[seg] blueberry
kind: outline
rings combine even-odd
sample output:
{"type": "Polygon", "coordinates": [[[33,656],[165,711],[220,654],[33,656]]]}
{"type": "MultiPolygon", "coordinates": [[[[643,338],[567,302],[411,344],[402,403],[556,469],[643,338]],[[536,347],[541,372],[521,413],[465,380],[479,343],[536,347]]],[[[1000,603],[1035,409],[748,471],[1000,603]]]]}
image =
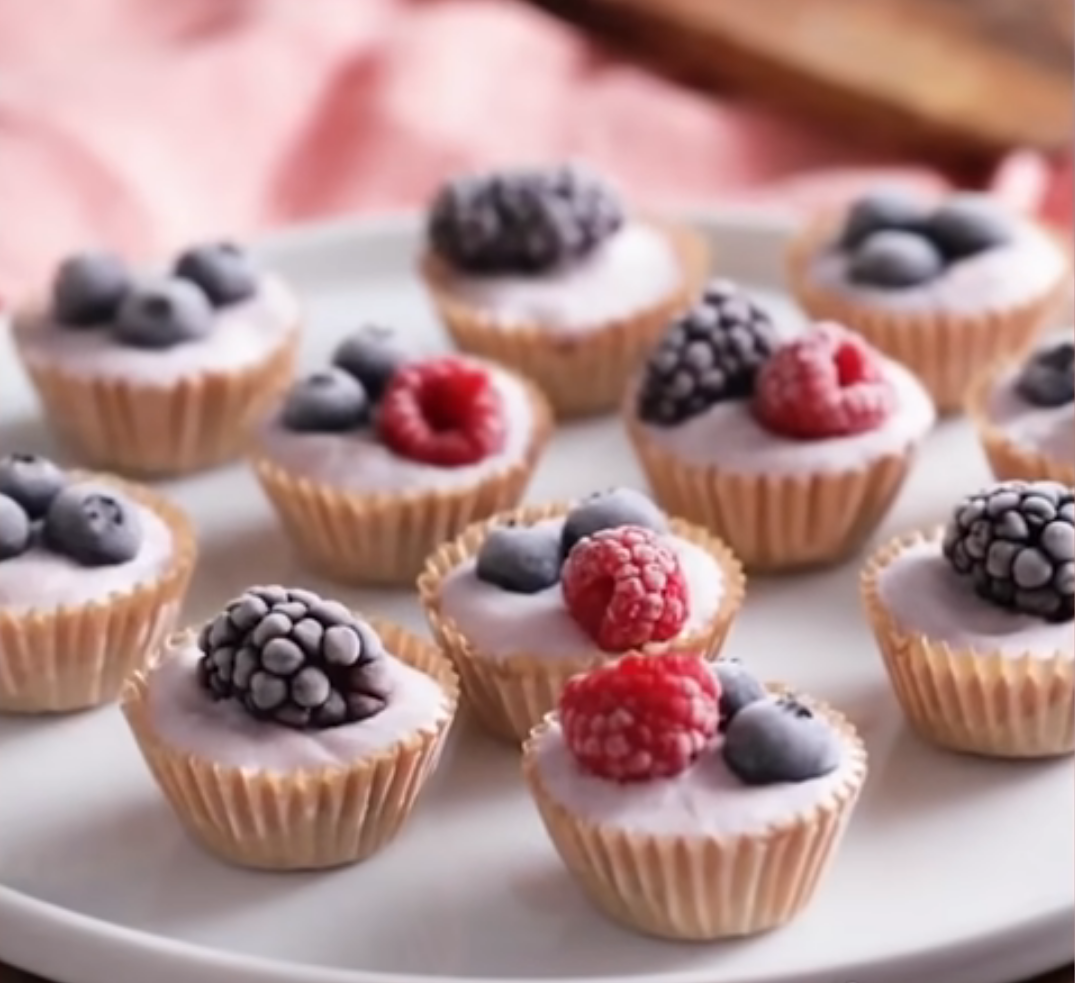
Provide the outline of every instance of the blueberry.
{"type": "Polygon", "coordinates": [[[113,319],[130,286],[130,277],[123,260],[112,252],[92,251],[70,256],[59,265],[52,287],[52,311],[57,320],[65,325],[77,327],[100,325],[113,319]]]}
{"type": "Polygon", "coordinates": [[[842,749],[839,737],[831,726],[792,697],[755,701],[739,711],[728,728],[722,747],[723,758],[729,769],[745,784],[758,785],[805,781],[820,777],[834,771],[840,763],[842,749]]]}
{"type": "Polygon", "coordinates": [[[177,259],[174,270],[175,276],[188,280],[200,287],[213,306],[220,307],[235,303],[251,297],[256,292],[258,277],[256,265],[247,251],[230,242],[200,244],[183,252],[177,259]]]}
{"type": "Polygon", "coordinates": [[[949,260],[958,260],[1004,244],[1013,237],[1013,222],[998,203],[987,195],[966,193],[952,196],[934,212],[929,221],[927,232],[939,248],[949,260]]]}
{"type": "Polygon", "coordinates": [[[18,502],[6,495],[0,493],[0,560],[10,559],[19,556],[28,549],[31,539],[31,522],[29,516],[18,502]]]}
{"type": "Polygon", "coordinates": [[[480,580],[511,592],[526,594],[536,593],[554,585],[559,581],[561,565],[559,536],[546,528],[505,525],[490,530],[477,556],[476,575],[480,580]]]}
{"type": "Polygon", "coordinates": [[[667,530],[667,518],[661,509],[645,494],[631,488],[621,487],[591,495],[574,507],[566,516],[561,535],[562,556],[566,556],[579,540],[605,529],[627,525],[640,526],[660,533],[667,530]]]}
{"type": "Polygon", "coordinates": [[[301,432],[343,432],[365,424],[369,417],[369,400],[361,382],[339,368],[330,368],[312,374],[293,385],[285,400],[282,415],[283,426],[291,430],[301,432]]]}
{"type": "Polygon", "coordinates": [[[46,515],[43,530],[45,543],[53,550],[66,556],[85,566],[100,566],[124,563],[135,557],[141,547],[142,529],[138,514],[134,507],[109,489],[87,483],[67,485],[53,500],[46,515]]]}
{"type": "Polygon", "coordinates": [[[766,698],[767,692],[763,684],[753,676],[736,660],[726,658],[713,662],[713,670],[720,687],[720,729],[725,730],[740,711],[749,704],[766,698]]]}
{"type": "Polygon", "coordinates": [[[855,249],[873,233],[881,231],[913,231],[921,229],[928,219],[928,209],[921,199],[908,193],[897,190],[882,190],[864,197],[853,203],[848,212],[840,242],[841,247],[848,250],[855,249]]]}
{"type": "Polygon", "coordinates": [[[1034,353],[1024,366],[1015,383],[1018,394],[1025,400],[1035,406],[1046,407],[1056,407],[1075,401],[1075,344],[1069,341],[1063,341],[1034,353]]]}
{"type": "Polygon", "coordinates": [[[53,500],[66,484],[66,476],[59,467],[47,459],[36,455],[24,454],[11,454],[0,457],[0,493],[16,501],[32,520],[43,518],[53,500]]]}
{"type": "Polygon", "coordinates": [[[917,233],[893,230],[875,232],[866,238],[851,255],[848,266],[848,275],[851,281],[859,284],[883,288],[905,288],[921,284],[940,276],[944,267],[943,257],[930,240],[917,233]]]}
{"type": "Polygon", "coordinates": [[[113,329],[115,335],[120,342],[128,346],[151,349],[162,349],[203,338],[209,334],[214,324],[212,308],[204,292],[190,281],[173,277],[151,280],[133,287],[120,306],[113,329]]]}
{"type": "Polygon", "coordinates": [[[336,348],[332,359],[332,363],[355,377],[364,387],[371,401],[379,401],[392,377],[400,367],[413,360],[414,356],[403,342],[399,334],[391,329],[379,326],[367,326],[349,335],[336,348]]]}

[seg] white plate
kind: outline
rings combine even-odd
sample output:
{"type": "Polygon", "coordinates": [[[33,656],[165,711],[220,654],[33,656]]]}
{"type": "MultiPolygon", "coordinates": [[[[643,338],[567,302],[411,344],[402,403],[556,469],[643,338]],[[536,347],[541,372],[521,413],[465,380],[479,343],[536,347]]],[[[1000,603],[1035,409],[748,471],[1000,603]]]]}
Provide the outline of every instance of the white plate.
{"type": "MultiPolygon", "coordinates": [[[[1073,780],[1071,763],[1008,765],[947,755],[919,743],[901,721],[859,609],[854,562],[827,573],[750,583],[748,605],[732,634],[729,648],[769,676],[784,677],[843,708],[863,731],[871,753],[871,776],[838,861],[809,911],[794,925],[768,937],[734,944],[703,946],[660,944],[616,928],[588,906],[554,854],[520,782],[515,751],[482,737],[464,720],[413,821],[384,853],[357,868],[317,876],[248,874],[218,864],[184,837],[151,782],[115,707],[56,720],[0,720],[0,957],[63,983],[263,983],[381,983],[426,980],[632,980],[636,983],[905,983],[915,977],[947,983],[1008,983],[1072,959],[1073,780]]],[[[316,365],[343,330],[371,317],[402,325],[429,344],[444,344],[410,272],[415,230],[405,221],[306,230],[273,242],[264,251],[309,297],[313,324],[306,359],[316,365]]],[[[203,558],[187,613],[200,618],[250,582],[314,583],[293,561],[251,476],[237,466],[167,486],[199,522],[203,558]]],[[[543,463],[529,498],[562,497],[641,478],[614,419],[564,429],[543,463]]],[[[883,534],[942,518],[953,497],[987,479],[983,461],[964,423],[946,424],[932,437],[883,534]]],[[[707,221],[727,273],[760,286],[776,287],[781,225],[726,216],[707,221]]],[[[0,351],[0,448],[52,451],[9,353],[0,351]]],[[[404,593],[346,593],[359,606],[421,626],[414,598],[404,593]]]]}

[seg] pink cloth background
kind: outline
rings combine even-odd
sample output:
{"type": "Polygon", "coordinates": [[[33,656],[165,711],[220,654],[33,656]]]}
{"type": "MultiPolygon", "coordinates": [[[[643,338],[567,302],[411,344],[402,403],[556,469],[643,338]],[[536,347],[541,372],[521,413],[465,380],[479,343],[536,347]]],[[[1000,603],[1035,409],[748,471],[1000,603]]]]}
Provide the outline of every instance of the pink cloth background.
{"type": "MultiPolygon", "coordinates": [[[[879,177],[869,156],[765,110],[709,100],[600,54],[564,26],[512,0],[72,0],[62,3],[0,0],[0,293],[8,296],[45,276],[59,253],[86,245],[108,243],[135,255],[151,254],[203,235],[243,235],[266,227],[355,210],[380,210],[420,203],[443,176],[460,169],[509,161],[585,157],[647,201],[806,201],[843,196],[879,177]]],[[[998,172],[997,188],[1025,207],[1071,217],[1070,173],[1060,177],[1033,156],[1017,155],[998,172]]],[[[894,172],[906,181],[934,183],[938,177],[912,167],[894,172]]]]}

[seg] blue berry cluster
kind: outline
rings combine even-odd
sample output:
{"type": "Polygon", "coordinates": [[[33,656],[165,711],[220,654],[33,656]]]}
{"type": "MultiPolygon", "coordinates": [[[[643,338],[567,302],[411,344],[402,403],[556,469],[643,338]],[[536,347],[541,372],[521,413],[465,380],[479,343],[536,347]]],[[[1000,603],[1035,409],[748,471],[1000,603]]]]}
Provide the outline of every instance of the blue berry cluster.
{"type": "Polygon", "coordinates": [[[1071,341],[1063,341],[1042,348],[1032,354],[1023,367],[1015,383],[1017,393],[1031,405],[1044,408],[1058,407],[1075,401],[1075,344],[1071,341]]]}

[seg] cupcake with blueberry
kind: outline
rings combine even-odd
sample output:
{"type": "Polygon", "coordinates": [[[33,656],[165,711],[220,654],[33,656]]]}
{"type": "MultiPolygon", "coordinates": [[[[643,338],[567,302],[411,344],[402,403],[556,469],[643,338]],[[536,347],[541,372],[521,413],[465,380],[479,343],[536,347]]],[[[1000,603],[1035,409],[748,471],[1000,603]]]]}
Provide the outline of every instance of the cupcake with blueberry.
{"type": "Polygon", "coordinates": [[[1037,758],[1070,754],[1075,747],[1075,638],[1072,621],[1075,592],[1075,503],[1071,487],[1048,481],[996,483],[960,500],[945,528],[903,536],[884,546],[869,562],[862,576],[862,595],[894,692],[912,726],[927,739],[952,750],[1006,758],[1037,758]]]}
{"type": "Polygon", "coordinates": [[[578,417],[613,410],[629,377],[669,317],[690,299],[704,274],[708,259],[703,241],[688,229],[631,214],[615,191],[597,176],[578,167],[559,166],[506,170],[462,177],[444,184],[430,205],[421,271],[438,312],[460,349],[503,363],[530,377],[545,391],[559,417],[578,417]]]}
{"type": "Polygon", "coordinates": [[[174,626],[193,569],[196,549],[193,529],[187,518],[171,503],[146,489],[108,477],[67,471],[41,456],[13,453],[0,458],[0,713],[56,713],[86,709],[115,699],[127,675],[144,664],[153,649],[174,626]]]}
{"type": "Polygon", "coordinates": [[[95,466],[126,473],[159,476],[186,473],[222,464],[240,454],[252,425],[260,421],[289,378],[299,338],[300,314],[297,298],[279,277],[260,270],[247,251],[231,244],[205,244],[183,251],[165,272],[134,272],[115,255],[93,251],[72,256],[60,263],[48,298],[18,310],[13,323],[15,347],[37,390],[52,427],[82,459],[95,466]]]}
{"type": "Polygon", "coordinates": [[[707,941],[754,935],[779,928],[798,916],[810,903],[839,846],[867,774],[865,747],[848,721],[836,711],[782,689],[768,689],[734,663],[720,661],[709,667],[695,658],[680,656],[657,660],[632,655],[571,679],[564,689],[557,710],[535,729],[524,745],[523,773],[552,843],[570,873],[594,905],[612,919],[635,931],[670,940],[707,941]]]}
{"type": "Polygon", "coordinates": [[[1016,356],[1028,348],[1064,297],[1070,273],[1069,258],[1050,233],[1004,210],[1000,203],[982,194],[957,193],[937,202],[897,192],[878,192],[856,201],[844,212],[820,216],[793,241],[788,261],[793,292],[812,318],[837,320],[859,332],[874,346],[911,369],[922,380],[942,413],[960,410],[972,380],[995,360],[1016,356]]]}
{"type": "Polygon", "coordinates": [[[669,511],[721,535],[750,570],[771,571],[820,565],[837,561],[856,550],[883,518],[903,483],[918,445],[934,425],[935,413],[928,394],[909,371],[875,351],[859,335],[825,322],[788,338],[744,291],[727,281],[713,281],[693,307],[672,323],[627,397],[624,414],[631,440],[658,502],[669,511]]]}
{"type": "Polygon", "coordinates": [[[454,672],[435,646],[397,626],[364,619],[341,604],[306,590],[275,585],[251,587],[198,630],[170,635],[152,664],[132,678],[123,692],[122,709],[156,784],[193,840],[223,860],[246,867],[281,870],[324,869],[362,861],[387,845],[408,819],[425,784],[435,768],[456,709],[458,690],[454,672]]]}
{"type": "Polygon", "coordinates": [[[411,586],[429,552],[472,522],[518,503],[552,431],[551,413],[542,394],[528,381],[494,364],[463,356],[425,357],[407,348],[395,332],[372,326],[343,339],[329,367],[296,381],[277,412],[259,429],[253,452],[254,469],[298,552],[317,571],[339,582],[411,586]]]}
{"type": "Polygon", "coordinates": [[[704,530],[668,516],[645,495],[626,487],[597,493],[575,503],[525,506],[471,527],[458,538],[440,547],[429,559],[418,582],[419,598],[436,639],[456,667],[467,701],[490,734],[518,743],[555,705],[565,682],[575,674],[614,661],[630,650],[652,658],[685,652],[715,660],[744,598],[744,580],[739,563],[725,545],[704,530]]]}

